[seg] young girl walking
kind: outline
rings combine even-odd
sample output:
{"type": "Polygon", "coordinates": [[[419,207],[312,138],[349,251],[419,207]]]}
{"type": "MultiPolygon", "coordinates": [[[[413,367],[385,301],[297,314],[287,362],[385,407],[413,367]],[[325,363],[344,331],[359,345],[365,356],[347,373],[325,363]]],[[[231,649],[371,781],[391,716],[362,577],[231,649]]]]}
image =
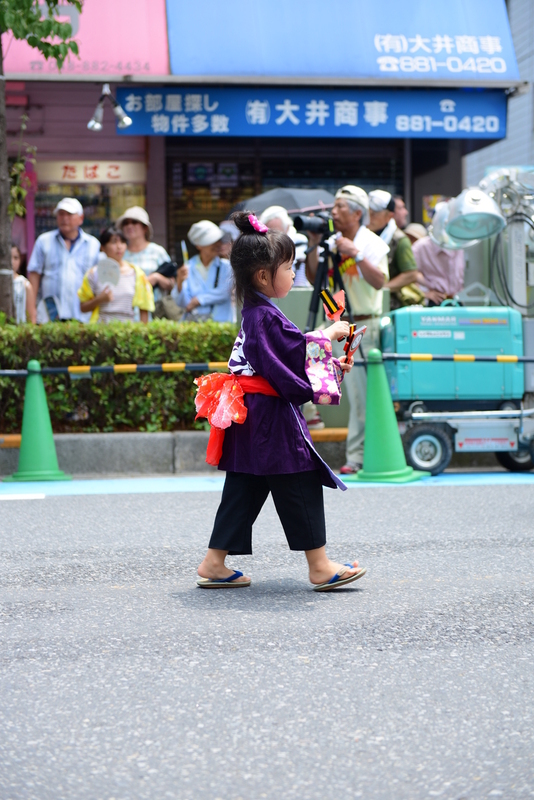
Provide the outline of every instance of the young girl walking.
{"type": "Polygon", "coordinates": [[[196,401],[198,416],[207,417],[211,425],[207,461],[226,471],[225,485],[206,556],[198,568],[198,585],[203,588],[242,588],[250,585],[252,579],[225,566],[226,555],[252,554],[252,526],[271,491],[290,549],[305,552],[309,568],[309,578],[316,591],[328,591],[362,577],[366,570],[354,562],[341,564],[330,561],[326,554],[326,535],[322,486],[346,488],[315,451],[299,406],[308,401],[323,404],[339,404],[342,374],[352,368],[344,356],[338,360],[332,357],[332,341],[349,333],[348,322],[337,322],[325,330],[303,335],[271,300],[286,297],[293,284],[294,243],[286,234],[269,229],[248,212],[238,212],[232,216],[241,234],[233,246],[231,256],[237,299],[243,303],[242,324],[229,361],[230,374],[209,375],[197,380],[198,390],[196,401]]]}

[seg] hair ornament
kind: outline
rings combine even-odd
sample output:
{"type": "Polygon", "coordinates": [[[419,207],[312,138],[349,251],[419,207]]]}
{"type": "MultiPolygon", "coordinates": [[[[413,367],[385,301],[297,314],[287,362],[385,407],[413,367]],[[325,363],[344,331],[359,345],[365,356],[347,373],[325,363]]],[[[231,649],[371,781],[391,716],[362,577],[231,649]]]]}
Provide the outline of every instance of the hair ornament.
{"type": "Polygon", "coordinates": [[[254,214],[250,214],[248,217],[248,220],[253,228],[259,233],[266,234],[269,230],[268,226],[260,222],[254,214]]]}

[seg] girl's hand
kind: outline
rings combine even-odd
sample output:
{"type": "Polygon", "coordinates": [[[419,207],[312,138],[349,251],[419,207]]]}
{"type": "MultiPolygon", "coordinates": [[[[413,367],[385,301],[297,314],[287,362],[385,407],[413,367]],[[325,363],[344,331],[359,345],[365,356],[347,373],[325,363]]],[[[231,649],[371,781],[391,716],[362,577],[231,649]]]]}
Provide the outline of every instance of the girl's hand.
{"type": "Polygon", "coordinates": [[[350,329],[349,323],[344,321],[339,321],[324,330],[323,333],[332,341],[348,336],[350,329]]]}
{"type": "Polygon", "coordinates": [[[112,291],[110,287],[106,287],[95,299],[98,301],[98,305],[105,304],[113,300],[113,295],[112,291]]]}
{"type": "Polygon", "coordinates": [[[338,359],[340,363],[340,366],[343,371],[347,373],[350,372],[353,366],[353,363],[347,363],[347,356],[343,356],[338,359]]]}

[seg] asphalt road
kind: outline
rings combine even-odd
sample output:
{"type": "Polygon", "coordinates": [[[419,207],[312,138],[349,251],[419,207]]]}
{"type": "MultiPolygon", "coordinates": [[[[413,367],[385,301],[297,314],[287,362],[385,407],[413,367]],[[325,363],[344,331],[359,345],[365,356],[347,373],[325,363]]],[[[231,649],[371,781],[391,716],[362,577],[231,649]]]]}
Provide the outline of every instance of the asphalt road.
{"type": "Polygon", "coordinates": [[[331,555],[344,561],[358,556],[370,571],[360,582],[330,595],[310,592],[302,555],[289,552],[270,501],[256,526],[255,556],[232,560],[254,578],[251,589],[205,592],[195,587],[195,569],[205,547],[219,494],[203,493],[66,497],[0,503],[0,800],[167,800],[220,800],[367,798],[374,800],[509,798],[534,798],[533,594],[534,492],[531,486],[372,488],[326,493],[331,555]]]}

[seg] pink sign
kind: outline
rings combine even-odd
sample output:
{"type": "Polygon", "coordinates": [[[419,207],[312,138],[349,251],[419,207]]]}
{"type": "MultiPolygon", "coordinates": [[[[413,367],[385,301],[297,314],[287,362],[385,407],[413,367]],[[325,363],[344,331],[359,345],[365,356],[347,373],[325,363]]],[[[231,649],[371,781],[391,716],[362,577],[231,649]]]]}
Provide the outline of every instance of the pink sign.
{"type": "MultiPolygon", "coordinates": [[[[66,76],[93,75],[97,77],[130,75],[141,76],[145,75],[164,76],[169,75],[169,67],[165,0],[111,0],[84,0],[82,14],[78,13],[74,7],[65,5],[59,21],[72,23],[73,37],[78,42],[80,57],[71,55],[64,65],[61,74],[66,76]]],[[[56,63],[52,58],[47,62],[38,51],[31,48],[23,41],[15,40],[9,32],[2,36],[5,75],[9,77],[29,79],[33,77],[58,74],[56,63]]]]}

